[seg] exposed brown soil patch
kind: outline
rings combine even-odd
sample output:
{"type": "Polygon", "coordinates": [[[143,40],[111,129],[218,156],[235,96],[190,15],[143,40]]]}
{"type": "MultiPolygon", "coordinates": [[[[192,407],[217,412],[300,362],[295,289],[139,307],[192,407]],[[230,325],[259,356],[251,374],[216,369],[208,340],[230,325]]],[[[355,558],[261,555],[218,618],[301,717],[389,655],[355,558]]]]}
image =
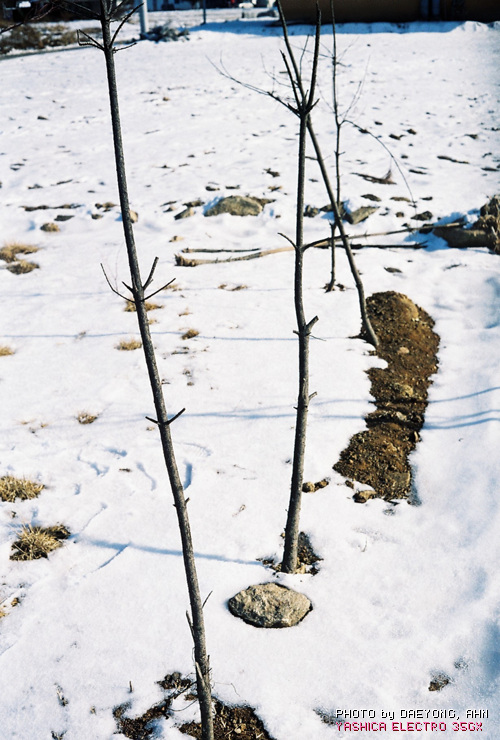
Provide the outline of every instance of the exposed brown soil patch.
{"type": "Polygon", "coordinates": [[[370,486],[373,490],[359,491],[354,497],[357,502],[364,502],[370,498],[379,497],[388,500],[409,497],[411,485],[411,471],[408,457],[419,440],[419,431],[423,425],[425,409],[427,405],[427,392],[432,376],[437,371],[437,352],[440,338],[433,332],[434,321],[424,310],[417,306],[405,295],[390,291],[372,295],[367,301],[369,317],[381,343],[377,355],[388,362],[387,368],[371,368],[368,372],[371,382],[371,392],[375,399],[376,409],[366,417],[368,429],[353,436],[347,448],[341,453],[340,460],[334,465],[334,469],[350,480],[370,486]]]}
{"type": "MultiPolygon", "coordinates": [[[[297,566],[295,573],[300,574],[308,573],[315,576],[319,571],[318,564],[322,559],[314,550],[307,534],[303,532],[299,532],[298,541],[297,566]]],[[[277,562],[271,558],[257,558],[265,565],[277,572],[281,572],[281,562],[277,562]]],[[[314,491],[324,486],[316,484],[318,486],[314,491]]],[[[282,536],[284,539],[284,532],[282,536]]]]}
{"type": "MultiPolygon", "coordinates": [[[[165,700],[146,711],[142,716],[135,718],[129,718],[124,716],[130,705],[122,705],[116,708],[113,713],[119,730],[128,740],[148,740],[152,737],[154,730],[154,721],[171,715],[170,708],[173,700],[184,694],[186,701],[191,702],[197,698],[194,694],[195,684],[188,679],[182,678],[180,673],[175,672],[166,676],[159,684],[165,691],[170,692],[165,700]]],[[[251,708],[247,706],[227,706],[214,698],[215,715],[214,720],[214,740],[273,740],[251,708]]],[[[189,721],[178,728],[182,733],[195,738],[201,738],[201,724],[189,721]]]]}
{"type": "MultiPolygon", "coordinates": [[[[267,733],[261,720],[257,717],[251,708],[247,706],[239,707],[229,707],[215,700],[214,737],[215,740],[272,740],[271,736],[267,733]]],[[[192,722],[179,727],[180,732],[198,739],[202,739],[201,729],[201,725],[197,723],[192,722]]]]}

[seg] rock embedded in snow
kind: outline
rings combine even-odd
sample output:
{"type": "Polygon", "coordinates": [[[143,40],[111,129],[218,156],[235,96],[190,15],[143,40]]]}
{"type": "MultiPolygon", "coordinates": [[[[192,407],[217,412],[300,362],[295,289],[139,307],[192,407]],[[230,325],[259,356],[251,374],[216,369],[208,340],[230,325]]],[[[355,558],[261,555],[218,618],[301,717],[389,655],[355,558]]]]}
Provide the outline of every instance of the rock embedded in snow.
{"type": "Polygon", "coordinates": [[[378,210],[378,207],[370,206],[363,206],[353,211],[346,211],[344,217],[347,222],[353,225],[357,224],[367,219],[367,218],[378,210]]]}
{"type": "Polygon", "coordinates": [[[215,216],[224,213],[228,213],[232,215],[243,216],[256,216],[260,214],[266,202],[264,199],[259,199],[248,196],[228,196],[220,200],[205,212],[205,216],[215,216]]]}
{"type": "Polygon", "coordinates": [[[299,623],[312,608],[310,600],[304,595],[286,587],[273,583],[267,583],[249,587],[241,591],[229,600],[228,605],[232,614],[242,619],[253,626],[268,628],[278,628],[291,627],[299,623]]]}
{"type": "Polygon", "coordinates": [[[176,215],[174,217],[175,220],[179,220],[181,219],[188,218],[194,215],[195,211],[192,207],[188,207],[176,215]]]}

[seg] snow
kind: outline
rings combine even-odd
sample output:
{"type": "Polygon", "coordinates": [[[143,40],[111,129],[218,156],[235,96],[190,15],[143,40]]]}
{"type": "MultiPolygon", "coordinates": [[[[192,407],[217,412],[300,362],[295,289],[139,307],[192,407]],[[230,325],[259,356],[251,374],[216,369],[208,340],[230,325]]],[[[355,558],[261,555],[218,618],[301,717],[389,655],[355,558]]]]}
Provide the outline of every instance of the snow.
{"type": "MultiPolygon", "coordinates": [[[[184,268],[175,266],[174,254],[183,248],[269,248],[287,245],[279,233],[293,237],[297,122],[283,106],[219,74],[219,66],[243,83],[287,95],[280,61],[281,33],[268,19],[194,25],[189,42],[140,44],[116,56],[131,203],[140,216],[134,231],[145,276],[157,254],[156,287],[174,278],[176,287],[157,294],[152,329],[170,413],[187,410],[173,425],[175,448],[187,494],[202,595],[209,597],[205,610],[214,694],[227,702],[253,705],[274,740],[348,738],[352,732],[323,724],[317,712],[371,709],[377,714],[412,709],[452,710],[465,722],[467,709],[490,710],[482,729],[488,739],[499,736],[500,662],[498,462],[500,378],[500,258],[484,249],[455,250],[431,235],[382,237],[392,249],[361,249],[355,255],[367,291],[402,291],[431,314],[442,341],[421,441],[412,457],[418,507],[373,500],[360,506],[332,466],[371,408],[367,368],[382,363],[356,335],[360,325],[356,293],[343,254],[338,251],[338,281],[348,289],[325,295],[322,287],[329,278],[329,252],[307,251],[305,286],[306,316],[319,315],[311,348],[311,389],[319,392],[310,409],[305,480],[331,479],[328,487],[304,496],[301,526],[323,559],[318,575],[275,575],[256,558],[280,556],[291,472],[297,355],[292,297],[293,255],[285,252],[252,261],[184,268]],[[275,579],[307,594],[315,608],[301,624],[291,630],[259,631],[230,615],[226,601],[243,587],[275,579]],[[200,198],[208,205],[230,193],[275,198],[258,217],[204,216],[201,206],[190,219],[174,220],[183,203],[200,198]],[[429,681],[439,672],[453,679],[441,692],[428,692],[429,681]],[[397,248],[416,239],[427,241],[426,249],[397,248]],[[200,332],[194,340],[180,338],[189,327],[200,332]]],[[[104,64],[97,50],[83,49],[2,60],[0,170],[2,240],[37,244],[40,270],[14,276],[1,264],[0,342],[15,349],[15,355],[0,358],[1,426],[1,475],[31,476],[47,486],[37,500],[0,504],[0,598],[9,613],[0,620],[1,738],[29,740],[64,734],[65,740],[111,740],[116,729],[112,708],[130,701],[129,717],[140,714],[164,696],[156,682],[174,671],[193,676],[192,649],[185,613],[188,604],[176,522],[157,435],[146,417],[154,414],[142,354],[114,349],[119,340],[138,336],[135,317],[105,283],[101,262],[113,286],[129,281],[118,208],[99,212],[95,203],[117,202],[104,64]],[[22,524],[49,526],[61,521],[72,531],[71,539],[45,561],[10,562],[10,548],[22,524]],[[74,215],[53,234],[39,230],[57,214],[74,215]],[[79,425],[75,417],[82,411],[100,415],[92,425],[79,425]],[[41,205],[77,204],[73,210],[23,210],[41,205]]],[[[498,191],[500,27],[468,24],[348,25],[338,27],[340,108],[371,137],[346,124],[342,134],[342,196],[357,207],[367,192],[382,197],[379,211],[349,233],[398,229],[416,213],[409,203],[391,197],[415,198],[417,213],[430,209],[434,220],[475,219],[480,206],[498,191]],[[383,177],[391,167],[395,186],[367,182],[358,173],[383,177]]],[[[325,28],[315,127],[333,168],[330,60],[331,32],[325,28]]],[[[309,160],[306,203],[322,207],[327,201],[316,164],[309,160]]],[[[173,725],[196,714],[193,707],[157,725],[157,738],[182,737],[173,725]]],[[[304,221],[308,242],[329,235],[326,214],[304,221]]],[[[393,731],[388,720],[387,736],[431,738],[437,731],[393,731]]],[[[310,28],[291,27],[293,46],[300,51],[310,28]]],[[[444,718],[447,728],[440,736],[453,737],[452,719],[444,718]]],[[[380,735],[371,728],[359,734],[368,740],[380,735]]]]}

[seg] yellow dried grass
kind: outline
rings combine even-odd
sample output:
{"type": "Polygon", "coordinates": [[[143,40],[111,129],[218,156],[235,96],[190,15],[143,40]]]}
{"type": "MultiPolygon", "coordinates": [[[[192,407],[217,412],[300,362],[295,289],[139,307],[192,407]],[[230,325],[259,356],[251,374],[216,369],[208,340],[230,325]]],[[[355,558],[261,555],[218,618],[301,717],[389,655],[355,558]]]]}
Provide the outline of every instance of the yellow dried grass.
{"type": "Polygon", "coordinates": [[[21,242],[13,241],[5,244],[0,250],[0,259],[8,263],[17,261],[19,254],[27,255],[28,254],[32,254],[40,250],[35,246],[26,244],[21,242]]]}
{"type": "Polygon", "coordinates": [[[130,339],[128,340],[121,340],[116,346],[115,344],[116,349],[123,351],[132,351],[138,349],[142,347],[142,342],[136,339],[130,339]]]}
{"type": "Polygon", "coordinates": [[[185,340],[189,339],[194,338],[199,335],[199,331],[195,330],[197,329],[189,329],[182,335],[182,339],[185,340]]]}
{"type": "Polygon", "coordinates": [[[0,477],[0,499],[5,502],[14,502],[16,499],[25,500],[36,498],[45,487],[43,484],[32,481],[26,478],[17,478],[13,476],[7,475],[0,477]]]}
{"type": "Polygon", "coordinates": [[[8,264],[7,269],[11,272],[15,274],[25,274],[30,272],[36,269],[39,269],[39,264],[25,260],[17,260],[19,261],[8,264]]]}
{"type": "MultiPolygon", "coordinates": [[[[159,304],[153,302],[145,301],[145,307],[146,311],[151,311],[161,309],[164,307],[159,304]]],[[[127,301],[126,305],[124,309],[127,312],[136,312],[136,304],[132,301],[127,301]]]]}
{"type": "Polygon", "coordinates": [[[37,526],[28,525],[23,527],[18,538],[12,545],[11,560],[22,561],[44,558],[48,557],[49,553],[62,546],[64,540],[70,536],[70,531],[63,525],[59,524],[54,526],[44,528],[37,526]]]}
{"type": "Polygon", "coordinates": [[[84,425],[93,423],[98,417],[99,415],[95,415],[88,412],[82,411],[77,414],[76,419],[77,419],[79,423],[84,425]]]}

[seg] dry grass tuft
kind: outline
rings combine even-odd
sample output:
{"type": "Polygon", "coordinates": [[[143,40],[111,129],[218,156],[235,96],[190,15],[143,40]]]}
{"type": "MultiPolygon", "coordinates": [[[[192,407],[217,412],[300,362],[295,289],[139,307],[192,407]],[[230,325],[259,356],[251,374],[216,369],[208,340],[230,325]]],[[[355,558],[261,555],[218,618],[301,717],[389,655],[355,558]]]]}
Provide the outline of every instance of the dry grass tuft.
{"type": "Polygon", "coordinates": [[[193,338],[199,335],[199,331],[195,329],[189,329],[182,335],[182,339],[185,340],[193,338]]]}
{"type": "Polygon", "coordinates": [[[87,424],[91,424],[97,419],[99,415],[94,415],[87,412],[82,411],[77,414],[76,418],[80,424],[86,425],[87,424]]]}
{"type": "MultiPolygon", "coordinates": [[[[151,311],[161,309],[164,307],[159,304],[153,302],[145,301],[145,307],[146,311],[151,311]]],[[[132,301],[127,301],[126,305],[124,309],[127,312],[136,312],[136,304],[132,301]]]]}
{"type": "Polygon", "coordinates": [[[43,224],[40,228],[42,231],[50,233],[55,233],[60,232],[60,228],[56,223],[52,222],[48,222],[43,224]]]}
{"type": "Polygon", "coordinates": [[[39,265],[36,263],[24,260],[20,260],[17,262],[12,263],[7,266],[7,269],[14,274],[25,274],[30,272],[36,269],[39,269],[39,265]]]}
{"type": "Polygon", "coordinates": [[[0,249],[0,259],[8,263],[18,261],[18,254],[32,254],[40,250],[38,247],[14,241],[6,244],[0,249]]]}
{"type": "Polygon", "coordinates": [[[138,349],[142,347],[142,342],[136,339],[130,339],[128,340],[121,340],[116,346],[115,344],[116,349],[124,351],[130,351],[138,349]]]}
{"type": "Polygon", "coordinates": [[[14,354],[15,352],[13,349],[8,346],[4,345],[0,345],[0,356],[9,356],[14,354]]]}
{"type": "Polygon", "coordinates": [[[26,478],[17,478],[13,476],[8,475],[0,477],[0,499],[5,502],[13,502],[17,499],[24,500],[32,499],[37,497],[45,487],[43,484],[32,481],[26,478]]]}
{"type": "Polygon", "coordinates": [[[12,553],[9,559],[21,561],[47,558],[49,553],[62,546],[64,540],[70,536],[70,532],[62,523],[54,526],[44,528],[37,526],[24,526],[18,538],[12,545],[12,553]]]}

